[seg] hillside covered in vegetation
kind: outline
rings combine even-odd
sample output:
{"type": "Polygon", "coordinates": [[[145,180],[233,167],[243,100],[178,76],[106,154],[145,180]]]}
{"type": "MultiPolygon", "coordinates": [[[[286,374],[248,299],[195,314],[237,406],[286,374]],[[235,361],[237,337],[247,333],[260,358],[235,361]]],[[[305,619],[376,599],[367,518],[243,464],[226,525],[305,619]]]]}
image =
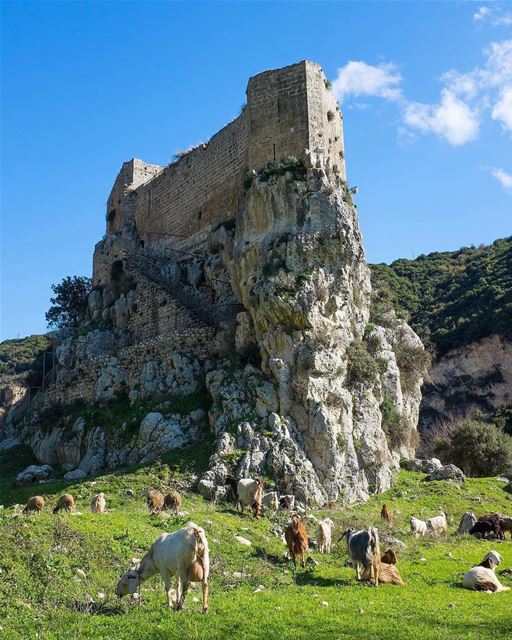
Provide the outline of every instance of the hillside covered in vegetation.
{"type": "Polygon", "coordinates": [[[42,352],[48,347],[48,339],[46,335],[36,335],[38,334],[21,338],[6,340],[0,343],[0,375],[16,375],[28,372],[34,367],[34,361],[38,356],[42,358],[42,352]]]}
{"type": "MultiPolygon", "coordinates": [[[[0,635],[11,640],[24,640],[30,638],[108,640],[157,640],[164,638],[218,640],[228,638],[251,640],[272,637],[286,639],[358,638],[445,640],[506,639],[511,634],[510,592],[492,595],[461,589],[462,575],[494,547],[504,556],[498,579],[506,586],[512,586],[511,576],[500,572],[512,565],[512,542],[481,541],[454,533],[463,512],[469,508],[479,515],[493,511],[511,513],[512,499],[505,483],[494,478],[469,479],[463,484],[443,481],[424,482],[424,474],[402,471],[396,485],[384,494],[372,497],[366,504],[312,512],[317,517],[328,515],[334,522],[333,549],[328,556],[314,550],[308,553],[318,564],[299,571],[295,582],[281,535],[290,514],[284,511],[255,520],[247,513],[239,515],[231,502],[205,502],[193,488],[198,475],[208,466],[209,446],[190,448],[168,454],[151,465],[97,476],[80,483],[58,479],[38,486],[14,487],[15,474],[32,461],[30,451],[23,446],[0,454],[3,471],[0,477],[0,570],[0,600],[3,606],[0,635]],[[131,558],[140,558],[160,532],[177,530],[191,520],[205,528],[210,547],[210,609],[207,616],[200,614],[201,586],[195,585],[187,597],[184,612],[168,611],[162,580],[158,575],[142,585],[140,601],[127,597],[118,602],[113,590],[120,575],[131,565],[131,558]],[[398,551],[398,567],[406,586],[384,585],[374,588],[356,582],[354,569],[347,565],[348,557],[343,532],[348,526],[365,527],[372,524],[378,527],[384,551],[389,534],[406,545],[398,551]],[[409,532],[409,516],[414,515],[423,519],[437,514],[441,507],[448,515],[450,522],[448,539],[414,538],[409,532]],[[183,513],[150,515],[145,506],[146,491],[151,487],[163,490],[178,488],[183,497],[183,513]],[[31,516],[21,515],[15,503],[23,503],[36,492],[48,501],[43,513],[31,516]],[[51,509],[64,490],[74,494],[77,512],[52,515],[51,509]],[[89,513],[90,500],[99,491],[105,492],[108,511],[103,515],[89,513]],[[393,525],[383,524],[379,514],[384,502],[394,514],[393,525]],[[250,541],[250,547],[240,543],[236,536],[250,541]]],[[[309,535],[316,537],[316,523],[309,514],[304,518],[309,535]]]]}
{"type": "Polygon", "coordinates": [[[478,340],[492,334],[507,336],[512,334],[512,237],[496,240],[491,246],[469,247],[450,252],[437,252],[420,256],[414,260],[400,259],[388,265],[382,263],[371,265],[374,294],[374,315],[379,318],[391,305],[400,317],[406,318],[427,347],[441,355],[452,349],[478,340]]]}

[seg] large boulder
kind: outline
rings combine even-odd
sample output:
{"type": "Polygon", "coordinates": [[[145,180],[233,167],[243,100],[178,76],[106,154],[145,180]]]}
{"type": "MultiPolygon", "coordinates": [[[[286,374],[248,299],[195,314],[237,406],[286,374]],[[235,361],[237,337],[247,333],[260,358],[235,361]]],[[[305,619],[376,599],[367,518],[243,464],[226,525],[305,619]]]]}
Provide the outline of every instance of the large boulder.
{"type": "Polygon", "coordinates": [[[462,470],[455,465],[449,464],[435,470],[428,475],[426,479],[429,481],[443,480],[447,480],[459,482],[465,482],[466,477],[462,470]]]}
{"type": "Polygon", "coordinates": [[[469,533],[470,529],[476,524],[478,519],[476,515],[470,511],[466,511],[462,516],[457,532],[458,535],[463,535],[469,533]]]}
{"type": "Polygon", "coordinates": [[[68,472],[64,475],[64,479],[69,480],[80,480],[86,477],[87,475],[84,470],[79,469],[75,469],[68,472]]]}
{"type": "Polygon", "coordinates": [[[434,472],[443,468],[443,464],[439,459],[435,458],[427,459],[422,459],[416,458],[411,460],[403,460],[401,463],[402,468],[411,471],[421,472],[425,473],[430,474],[434,472]]]}
{"type": "Polygon", "coordinates": [[[44,464],[45,465],[31,465],[18,474],[16,478],[16,484],[21,486],[46,482],[52,478],[53,474],[52,466],[44,464]]]}

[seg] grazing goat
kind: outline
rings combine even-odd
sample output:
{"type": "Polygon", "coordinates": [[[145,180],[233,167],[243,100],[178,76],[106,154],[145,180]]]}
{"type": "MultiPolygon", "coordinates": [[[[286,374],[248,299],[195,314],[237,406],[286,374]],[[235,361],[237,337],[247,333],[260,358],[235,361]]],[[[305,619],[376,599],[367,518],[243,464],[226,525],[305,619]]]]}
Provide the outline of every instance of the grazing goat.
{"type": "Polygon", "coordinates": [[[318,549],[320,553],[330,553],[332,540],[332,531],[334,524],[330,518],[326,518],[319,521],[317,527],[317,541],[318,549]]]}
{"type": "Polygon", "coordinates": [[[166,495],[164,499],[164,508],[172,511],[176,514],[181,506],[182,502],[181,495],[177,491],[173,490],[166,495]]]}
{"type": "Polygon", "coordinates": [[[512,538],[512,517],[507,517],[505,516],[499,519],[499,525],[503,533],[503,538],[505,538],[505,532],[509,532],[511,536],[511,540],[512,538]]]}
{"type": "Polygon", "coordinates": [[[32,513],[37,513],[42,511],[46,502],[42,496],[34,496],[29,499],[26,505],[23,510],[23,513],[27,514],[32,513]]]}
{"type": "Polygon", "coordinates": [[[490,592],[491,593],[510,590],[510,588],[501,585],[495,574],[495,569],[501,562],[501,557],[496,551],[490,551],[484,558],[480,565],[475,566],[464,575],[462,586],[467,589],[490,592]]]}
{"type": "Polygon", "coordinates": [[[164,497],[159,491],[155,490],[148,490],[146,501],[149,512],[150,511],[151,515],[159,512],[163,510],[164,504],[164,497]]]}
{"type": "Polygon", "coordinates": [[[356,563],[356,574],[357,580],[362,580],[361,567],[369,573],[369,579],[373,582],[374,586],[378,586],[379,581],[380,563],[380,550],[378,530],[372,526],[367,529],[358,531],[351,528],[345,531],[344,536],[346,538],[350,559],[356,563]]]}
{"type": "Polygon", "coordinates": [[[394,565],[397,563],[397,557],[395,551],[392,549],[388,549],[381,557],[381,563],[394,565]]]}
{"type": "Polygon", "coordinates": [[[274,512],[278,511],[279,507],[279,499],[278,495],[276,491],[272,491],[267,493],[262,496],[262,506],[274,512]]]}
{"type": "Polygon", "coordinates": [[[285,531],[285,539],[288,549],[291,558],[294,566],[294,574],[296,571],[296,556],[301,556],[301,566],[305,568],[305,560],[304,555],[308,548],[309,538],[305,526],[297,514],[292,514],[290,523],[288,525],[285,531]]]}
{"type": "Polygon", "coordinates": [[[73,497],[71,494],[63,494],[57,501],[56,505],[53,510],[53,514],[57,514],[60,511],[64,510],[68,512],[74,509],[75,505],[73,497]]]}
{"type": "Polygon", "coordinates": [[[416,537],[425,536],[427,532],[427,524],[425,521],[418,519],[414,517],[410,517],[410,529],[412,534],[416,537]]]}
{"type": "Polygon", "coordinates": [[[164,533],[157,537],[148,551],[137,566],[126,572],[120,579],[115,590],[117,596],[122,597],[129,593],[134,593],[142,582],[155,575],[160,573],[164,581],[169,608],[172,608],[171,583],[172,576],[176,577],[176,610],[182,609],[184,601],[190,582],[202,582],[202,609],[205,614],[208,608],[209,547],[204,530],[191,521],[186,526],[173,533],[164,533]]]}
{"type": "Polygon", "coordinates": [[[442,535],[446,536],[448,532],[448,524],[446,514],[442,513],[441,515],[430,518],[426,521],[427,530],[431,535],[442,536],[442,535]]]}
{"type": "Polygon", "coordinates": [[[386,522],[392,524],[393,519],[392,514],[392,513],[389,509],[386,504],[384,504],[381,511],[381,518],[386,522]]]}
{"type": "Polygon", "coordinates": [[[470,534],[476,536],[480,538],[494,538],[503,539],[504,535],[498,520],[486,520],[488,521],[479,520],[469,531],[470,534]]]}
{"type": "Polygon", "coordinates": [[[91,512],[100,514],[105,513],[106,507],[106,502],[103,491],[93,497],[91,504],[91,512]]]}
{"type": "MultiPolygon", "coordinates": [[[[390,563],[385,563],[381,561],[379,576],[379,583],[384,584],[391,584],[402,585],[406,584],[401,577],[399,572],[397,568],[394,564],[390,563]]],[[[370,570],[365,570],[362,575],[362,580],[366,581],[370,580],[370,570]]]]}
{"type": "Polygon", "coordinates": [[[250,507],[255,518],[259,517],[261,509],[263,492],[262,489],[263,483],[261,479],[239,478],[235,478],[229,475],[226,479],[226,485],[231,487],[235,496],[236,504],[240,511],[243,512],[246,505],[250,507]]]}

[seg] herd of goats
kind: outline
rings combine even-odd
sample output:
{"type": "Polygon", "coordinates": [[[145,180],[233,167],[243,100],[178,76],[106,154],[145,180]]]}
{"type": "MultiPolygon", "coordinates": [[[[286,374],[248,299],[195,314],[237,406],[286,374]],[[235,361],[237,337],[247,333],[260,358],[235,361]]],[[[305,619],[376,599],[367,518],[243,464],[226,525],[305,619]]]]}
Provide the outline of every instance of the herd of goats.
{"type": "MultiPolygon", "coordinates": [[[[158,536],[142,559],[123,574],[116,587],[116,596],[138,593],[141,582],[159,573],[164,581],[169,607],[181,610],[190,582],[202,582],[202,610],[206,613],[208,608],[209,549],[205,530],[190,521],[186,526],[173,533],[164,533],[158,536]],[[171,580],[175,578],[176,604],[173,603],[171,580]]],[[[275,491],[264,494],[262,481],[258,479],[227,477],[226,484],[232,490],[238,508],[242,513],[246,506],[250,508],[254,517],[258,518],[263,507],[275,512],[284,507],[291,512],[284,536],[296,575],[297,558],[300,558],[301,566],[306,567],[305,555],[312,542],[308,535],[302,516],[293,509],[293,496],[279,496],[275,491]]],[[[374,586],[386,583],[404,585],[396,564],[398,558],[392,548],[381,554],[378,529],[373,526],[362,530],[348,529],[343,533],[352,565],[356,568],[357,581],[371,582],[374,586]]],[[[501,562],[501,556],[495,550],[487,553],[481,563],[466,573],[461,584],[464,588],[492,593],[511,589],[499,583],[494,571],[501,562]]],[[[473,514],[469,514],[473,519],[466,528],[468,533],[484,539],[504,539],[506,531],[512,534],[512,518],[494,513],[477,519],[473,514]]],[[[446,515],[442,513],[425,521],[410,517],[411,533],[417,537],[429,535],[439,537],[448,535],[448,524],[446,515]]],[[[182,504],[181,495],[173,490],[166,495],[151,489],[147,495],[147,506],[152,515],[168,509],[177,514],[182,504]]],[[[327,517],[319,521],[310,516],[317,525],[316,547],[322,553],[330,553],[334,522],[327,517]]],[[[73,511],[75,507],[73,496],[66,493],[57,500],[52,512],[73,511]]],[[[22,513],[35,513],[43,510],[46,501],[40,496],[33,496],[26,505],[22,513]]],[[[91,509],[92,513],[105,513],[106,503],[104,492],[92,498],[91,509]]],[[[381,518],[390,525],[394,516],[385,504],[381,512],[381,518]]]]}

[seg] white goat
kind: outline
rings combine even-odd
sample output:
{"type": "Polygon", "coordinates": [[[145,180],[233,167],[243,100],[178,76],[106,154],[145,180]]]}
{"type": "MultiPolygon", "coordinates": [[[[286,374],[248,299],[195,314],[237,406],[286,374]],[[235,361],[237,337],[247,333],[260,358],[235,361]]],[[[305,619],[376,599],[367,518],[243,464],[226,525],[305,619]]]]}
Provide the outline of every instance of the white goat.
{"type": "Polygon", "coordinates": [[[169,608],[172,608],[171,583],[171,577],[176,577],[176,610],[182,609],[184,601],[190,582],[202,582],[202,605],[203,613],[207,612],[208,606],[209,547],[204,530],[191,521],[185,527],[173,533],[164,533],[157,537],[148,551],[137,566],[126,572],[120,579],[116,587],[116,594],[120,597],[136,591],[140,583],[155,575],[160,573],[164,581],[169,608]]]}
{"type": "Polygon", "coordinates": [[[330,518],[326,518],[319,521],[317,527],[317,541],[318,549],[320,553],[330,553],[331,548],[332,536],[332,531],[334,524],[330,518]]]}
{"type": "Polygon", "coordinates": [[[501,562],[501,556],[495,551],[490,551],[484,558],[481,564],[474,567],[466,573],[463,579],[463,587],[472,590],[484,591],[490,593],[510,590],[510,588],[501,585],[495,574],[495,569],[501,562]]]}
{"type": "Polygon", "coordinates": [[[233,478],[232,476],[228,476],[225,483],[231,487],[235,495],[238,507],[243,512],[245,506],[249,506],[251,509],[255,518],[258,518],[261,510],[262,500],[262,482],[260,479],[242,478],[233,478]]]}
{"type": "Polygon", "coordinates": [[[410,517],[410,529],[412,534],[416,537],[425,536],[427,532],[427,523],[424,521],[414,517],[410,517]]]}
{"type": "Polygon", "coordinates": [[[272,491],[267,493],[263,495],[262,500],[262,506],[274,512],[279,509],[279,500],[278,495],[276,491],[272,491]]]}
{"type": "Polygon", "coordinates": [[[91,513],[105,513],[106,506],[106,502],[103,491],[93,497],[91,504],[91,513]]]}
{"type": "Polygon", "coordinates": [[[448,531],[448,524],[446,515],[443,512],[441,515],[430,518],[426,521],[427,530],[430,534],[438,536],[447,535],[448,531]]]}

